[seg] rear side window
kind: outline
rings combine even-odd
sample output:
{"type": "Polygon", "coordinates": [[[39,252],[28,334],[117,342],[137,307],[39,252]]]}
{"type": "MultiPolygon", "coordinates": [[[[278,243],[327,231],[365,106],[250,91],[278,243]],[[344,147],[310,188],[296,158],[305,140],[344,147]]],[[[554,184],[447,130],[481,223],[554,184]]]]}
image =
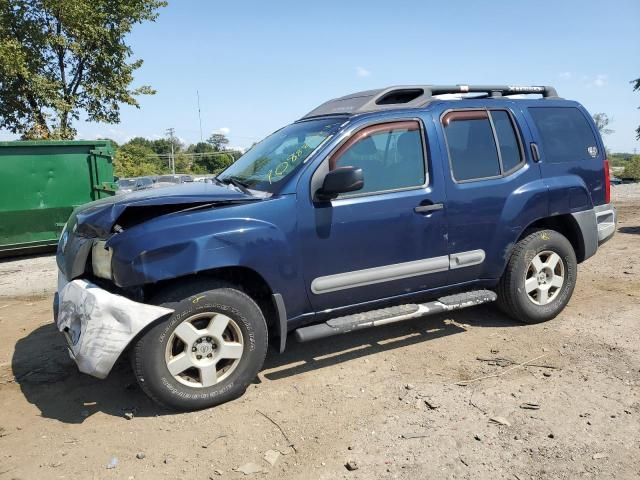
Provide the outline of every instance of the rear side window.
{"type": "Polygon", "coordinates": [[[453,178],[457,181],[466,181],[497,177],[508,173],[519,167],[523,161],[520,145],[509,112],[502,110],[489,111],[485,110],[469,110],[467,111],[453,111],[446,114],[442,120],[448,147],[453,178]]]}
{"type": "Polygon", "coordinates": [[[503,168],[505,172],[509,172],[518,166],[521,161],[521,157],[520,148],[510,116],[506,111],[491,111],[491,115],[498,140],[499,148],[502,160],[503,168]]]}
{"type": "Polygon", "coordinates": [[[583,160],[597,157],[598,153],[597,140],[589,123],[581,111],[573,107],[530,107],[529,111],[540,134],[544,157],[544,161],[552,163],[560,163],[583,160]]]}

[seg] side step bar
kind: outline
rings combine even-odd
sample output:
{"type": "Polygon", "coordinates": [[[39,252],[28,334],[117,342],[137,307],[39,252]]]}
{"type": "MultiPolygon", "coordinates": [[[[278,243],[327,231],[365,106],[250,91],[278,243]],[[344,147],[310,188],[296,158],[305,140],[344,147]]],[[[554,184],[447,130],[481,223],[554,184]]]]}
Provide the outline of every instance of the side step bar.
{"type": "Polygon", "coordinates": [[[485,290],[477,290],[446,296],[431,302],[420,304],[408,304],[386,308],[334,318],[323,323],[307,326],[295,330],[296,339],[300,342],[305,342],[358,330],[402,321],[443,312],[460,309],[495,301],[498,297],[493,291],[485,290]]]}

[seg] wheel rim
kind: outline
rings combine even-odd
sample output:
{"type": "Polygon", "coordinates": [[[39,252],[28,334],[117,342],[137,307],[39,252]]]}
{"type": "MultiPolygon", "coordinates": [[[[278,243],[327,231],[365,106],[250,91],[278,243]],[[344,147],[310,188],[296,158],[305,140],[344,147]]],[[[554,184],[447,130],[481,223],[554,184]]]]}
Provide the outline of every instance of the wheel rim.
{"type": "Polygon", "coordinates": [[[531,261],[525,275],[525,290],[530,301],[537,305],[546,305],[554,301],[560,292],[565,280],[565,269],[563,261],[557,253],[550,251],[542,251],[535,256],[531,261]]]}
{"type": "Polygon", "coordinates": [[[243,335],[237,323],[229,317],[220,313],[208,312],[197,314],[187,318],[175,328],[168,341],[165,354],[165,363],[170,373],[177,381],[188,386],[198,388],[207,388],[223,381],[233,372],[239,363],[244,351],[243,335]]]}

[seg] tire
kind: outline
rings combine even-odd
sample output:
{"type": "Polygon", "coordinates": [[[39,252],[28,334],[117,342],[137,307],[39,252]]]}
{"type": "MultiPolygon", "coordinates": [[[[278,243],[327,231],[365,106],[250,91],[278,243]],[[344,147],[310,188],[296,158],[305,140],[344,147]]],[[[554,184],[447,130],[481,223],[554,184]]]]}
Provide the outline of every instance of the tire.
{"type": "Polygon", "coordinates": [[[227,284],[219,284],[219,288],[207,290],[205,284],[197,283],[166,291],[157,297],[154,303],[174,309],[174,313],[168,318],[152,326],[137,342],[133,350],[132,364],[135,376],[143,391],[155,401],[163,406],[179,410],[197,410],[219,405],[242,395],[261,369],[267,352],[268,336],[266,321],[259,307],[248,295],[227,284]]]}
{"type": "Polygon", "coordinates": [[[499,282],[496,292],[498,296],[498,305],[501,310],[516,320],[529,324],[545,322],[557,316],[565,308],[571,297],[577,280],[577,264],[575,252],[570,242],[561,234],[553,230],[544,229],[532,232],[518,242],[514,248],[504,273],[499,282]],[[562,284],[557,277],[562,277],[562,284]]]}

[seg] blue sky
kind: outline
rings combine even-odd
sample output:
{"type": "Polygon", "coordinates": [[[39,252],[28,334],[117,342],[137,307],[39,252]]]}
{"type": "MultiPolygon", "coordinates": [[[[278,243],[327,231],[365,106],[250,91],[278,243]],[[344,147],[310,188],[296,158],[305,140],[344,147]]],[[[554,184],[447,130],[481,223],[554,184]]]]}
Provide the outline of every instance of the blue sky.
{"type": "Polygon", "coordinates": [[[604,140],[612,151],[640,151],[634,132],[640,121],[640,93],[632,92],[630,81],[640,76],[639,0],[597,2],[593,0],[451,2],[433,1],[253,1],[216,2],[201,0],[173,0],[161,13],[158,21],[136,27],[129,40],[136,56],[146,62],[136,75],[136,84],[150,84],[159,92],[154,96],[140,98],[141,109],[123,108],[121,125],[76,124],[81,138],[107,136],[121,142],[133,136],[160,137],[168,127],[175,127],[177,135],[189,143],[200,140],[195,91],[200,93],[203,133],[205,139],[213,130],[227,132],[233,146],[245,147],[281,126],[296,119],[326,99],[356,91],[396,84],[461,83],[554,84],[561,96],[581,101],[591,113],[606,112],[613,120],[614,133],[604,140]]]}

